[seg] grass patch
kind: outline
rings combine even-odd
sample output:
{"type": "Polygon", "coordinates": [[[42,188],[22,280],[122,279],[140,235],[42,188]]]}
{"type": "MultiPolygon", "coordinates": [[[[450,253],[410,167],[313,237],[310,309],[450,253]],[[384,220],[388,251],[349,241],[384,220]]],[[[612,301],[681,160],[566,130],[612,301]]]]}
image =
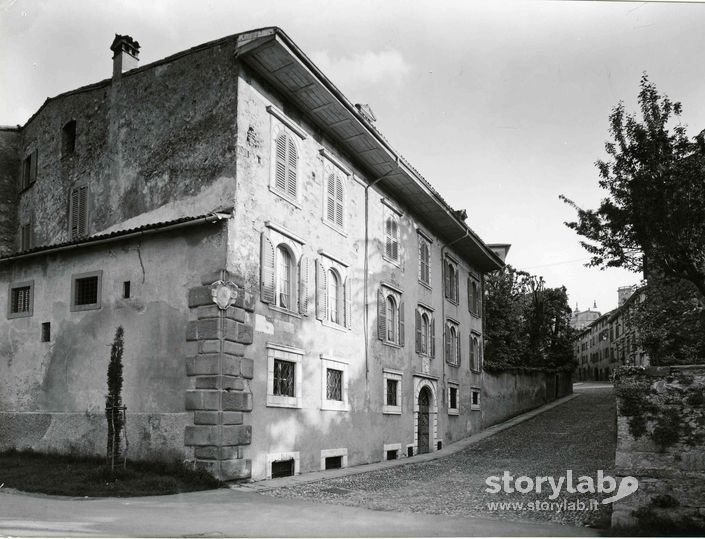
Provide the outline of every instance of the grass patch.
{"type": "Polygon", "coordinates": [[[113,473],[103,458],[39,453],[32,451],[9,450],[0,453],[0,482],[7,488],[13,488],[27,492],[36,492],[55,495],[90,497],[100,497],[111,496],[121,497],[161,495],[212,489],[221,487],[225,484],[204,471],[189,469],[180,462],[128,461],[126,470],[118,469],[113,473]]]}

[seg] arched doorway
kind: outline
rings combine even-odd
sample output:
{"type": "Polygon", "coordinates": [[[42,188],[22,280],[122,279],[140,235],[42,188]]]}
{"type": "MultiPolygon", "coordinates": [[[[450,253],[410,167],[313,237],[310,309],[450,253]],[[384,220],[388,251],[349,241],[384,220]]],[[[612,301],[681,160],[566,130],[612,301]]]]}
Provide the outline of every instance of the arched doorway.
{"type": "Polygon", "coordinates": [[[418,418],[417,422],[418,428],[418,453],[426,453],[430,452],[430,409],[432,396],[428,387],[424,387],[419,391],[418,404],[418,418]]]}

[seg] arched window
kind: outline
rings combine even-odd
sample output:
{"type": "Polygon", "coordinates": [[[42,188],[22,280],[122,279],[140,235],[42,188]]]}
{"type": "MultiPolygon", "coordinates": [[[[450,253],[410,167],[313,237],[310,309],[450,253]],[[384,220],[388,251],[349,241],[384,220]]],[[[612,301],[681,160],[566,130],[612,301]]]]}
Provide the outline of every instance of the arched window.
{"type": "Polygon", "coordinates": [[[340,300],[342,296],[340,289],[340,279],[337,273],[332,269],[328,271],[328,277],[327,281],[328,287],[327,296],[327,301],[329,312],[329,322],[336,324],[340,324],[341,319],[340,312],[340,300]]]}
{"type": "Polygon", "coordinates": [[[470,341],[470,352],[471,366],[471,370],[478,372],[480,371],[480,348],[479,341],[477,337],[471,336],[470,341]]]}
{"type": "Polygon", "coordinates": [[[457,340],[458,336],[455,326],[451,326],[449,331],[450,335],[450,346],[449,361],[451,364],[458,365],[458,344],[457,340]]]}
{"type": "Polygon", "coordinates": [[[327,210],[326,217],[328,221],[340,227],[343,227],[344,203],[343,184],[341,178],[337,175],[332,173],[328,176],[327,185],[327,210]]]}
{"type": "Polygon", "coordinates": [[[419,280],[430,286],[430,246],[427,240],[424,239],[419,236],[419,280]]]}
{"type": "Polygon", "coordinates": [[[396,302],[393,296],[389,295],[386,299],[386,329],[387,333],[386,340],[393,343],[397,343],[397,337],[398,315],[396,302]]]}
{"type": "Polygon", "coordinates": [[[298,155],[296,146],[292,138],[287,133],[281,133],[276,140],[275,189],[286,196],[293,198],[297,198],[297,173],[298,155]]]}
{"type": "Polygon", "coordinates": [[[276,253],[277,258],[276,269],[276,305],[285,309],[293,309],[292,300],[291,288],[292,276],[292,258],[288,250],[283,245],[278,245],[276,253]]]}
{"type": "Polygon", "coordinates": [[[457,268],[454,263],[447,261],[445,263],[445,297],[450,301],[456,303],[458,302],[458,281],[459,273],[457,268]]]}
{"type": "Polygon", "coordinates": [[[428,316],[425,312],[421,317],[421,353],[425,355],[429,354],[429,335],[430,321],[428,316]]]}

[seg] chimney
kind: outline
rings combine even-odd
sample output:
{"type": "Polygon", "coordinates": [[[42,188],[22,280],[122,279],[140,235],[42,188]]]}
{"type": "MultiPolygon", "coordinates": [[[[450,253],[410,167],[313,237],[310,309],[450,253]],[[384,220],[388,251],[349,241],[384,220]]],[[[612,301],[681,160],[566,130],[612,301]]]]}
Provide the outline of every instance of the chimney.
{"type": "Polygon", "coordinates": [[[113,52],[113,79],[119,78],[124,72],[138,67],[139,58],[138,60],[140,46],[138,42],[134,40],[129,36],[116,34],[113,42],[110,48],[113,52]]]}
{"type": "Polygon", "coordinates": [[[375,122],[376,118],[371,108],[368,104],[358,104],[360,103],[354,105],[358,111],[367,122],[371,124],[375,122]]]}

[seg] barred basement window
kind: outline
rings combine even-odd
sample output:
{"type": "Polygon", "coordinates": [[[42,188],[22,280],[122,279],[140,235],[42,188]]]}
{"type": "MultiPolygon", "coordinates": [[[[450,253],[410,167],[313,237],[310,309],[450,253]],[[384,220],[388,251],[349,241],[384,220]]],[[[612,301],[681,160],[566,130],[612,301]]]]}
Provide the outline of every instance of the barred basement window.
{"type": "Polygon", "coordinates": [[[342,456],[334,456],[330,457],[325,457],[325,470],[334,469],[338,469],[342,468],[342,456]]]}
{"type": "Polygon", "coordinates": [[[274,396],[284,396],[295,397],[295,363],[276,359],[274,361],[274,396]]]}
{"type": "Polygon", "coordinates": [[[326,398],[330,400],[343,401],[343,396],[342,386],[343,380],[343,372],[339,370],[327,368],[327,381],[326,398]]]}
{"type": "Polygon", "coordinates": [[[388,450],[386,453],[386,460],[397,460],[398,458],[398,450],[388,450]]]}
{"type": "Polygon", "coordinates": [[[276,478],[292,476],[294,475],[295,465],[294,459],[289,459],[287,460],[272,462],[271,467],[271,476],[273,479],[276,478]]]}

